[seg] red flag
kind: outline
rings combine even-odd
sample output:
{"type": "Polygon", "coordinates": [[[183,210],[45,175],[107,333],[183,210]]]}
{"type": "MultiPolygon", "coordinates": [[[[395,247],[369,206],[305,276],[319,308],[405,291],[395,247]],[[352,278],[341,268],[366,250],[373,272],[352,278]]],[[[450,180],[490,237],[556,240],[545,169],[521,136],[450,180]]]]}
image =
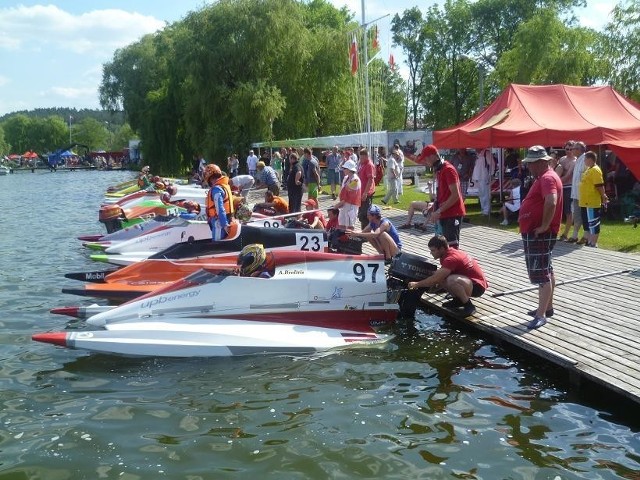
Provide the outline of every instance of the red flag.
{"type": "Polygon", "coordinates": [[[394,57],[392,53],[390,53],[389,58],[389,65],[391,70],[394,71],[395,71],[395,61],[394,57]]]}
{"type": "Polygon", "coordinates": [[[351,70],[352,75],[356,75],[358,68],[358,50],[356,38],[354,33],[349,51],[349,58],[351,70]]]}
{"type": "Polygon", "coordinates": [[[373,50],[377,50],[379,48],[378,31],[377,25],[374,25],[373,28],[373,37],[372,46],[373,50]]]}

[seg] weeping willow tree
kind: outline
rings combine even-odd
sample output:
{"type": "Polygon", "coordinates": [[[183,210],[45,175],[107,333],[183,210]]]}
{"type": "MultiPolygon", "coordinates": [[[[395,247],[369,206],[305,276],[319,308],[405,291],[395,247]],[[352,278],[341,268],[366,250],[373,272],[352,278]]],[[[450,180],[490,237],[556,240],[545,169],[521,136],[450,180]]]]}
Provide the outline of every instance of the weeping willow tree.
{"type": "MultiPolygon", "coordinates": [[[[103,107],[114,110],[124,109],[130,124],[140,135],[145,156],[156,170],[168,173],[183,173],[190,168],[193,153],[201,153],[209,160],[224,166],[229,152],[246,152],[252,142],[273,138],[279,139],[345,134],[353,131],[356,108],[349,100],[353,95],[352,78],[345,60],[344,38],[353,21],[347,9],[337,9],[325,0],[300,1],[292,0],[222,0],[195,12],[159,33],[148,36],[116,52],[113,60],[105,65],[100,93],[103,107]]],[[[373,116],[379,120],[382,115],[381,107],[373,116]]]]}

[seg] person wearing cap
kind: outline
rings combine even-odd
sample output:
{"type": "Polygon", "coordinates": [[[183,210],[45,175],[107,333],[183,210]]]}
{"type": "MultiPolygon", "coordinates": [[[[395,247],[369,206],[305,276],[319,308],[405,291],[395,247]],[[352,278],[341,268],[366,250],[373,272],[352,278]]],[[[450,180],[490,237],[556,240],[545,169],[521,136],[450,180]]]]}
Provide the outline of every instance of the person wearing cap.
{"type": "Polygon", "coordinates": [[[337,229],[339,226],[338,216],[339,214],[339,209],[334,207],[327,208],[327,214],[328,218],[326,222],[325,229],[327,232],[333,229],[337,229]]]}
{"type": "Polygon", "coordinates": [[[348,236],[353,237],[359,237],[369,241],[379,254],[383,254],[386,260],[390,260],[401,252],[402,244],[395,226],[388,218],[382,218],[382,213],[380,207],[376,205],[372,205],[367,212],[369,223],[361,232],[348,232],[348,236]]]}
{"type": "Polygon", "coordinates": [[[373,196],[376,187],[375,182],[376,172],[376,168],[369,156],[369,152],[366,148],[362,148],[359,152],[358,176],[361,183],[361,202],[358,211],[358,218],[361,224],[361,228],[363,229],[369,224],[368,215],[368,210],[372,203],[373,196]]]}
{"type": "Polygon", "coordinates": [[[339,228],[343,230],[353,230],[355,223],[357,219],[358,209],[360,207],[362,198],[361,193],[361,182],[356,172],[358,168],[353,160],[346,160],[343,165],[343,179],[339,196],[339,201],[334,207],[339,209],[339,217],[338,215],[339,228]]]}
{"type": "Polygon", "coordinates": [[[212,241],[222,240],[228,236],[234,212],[233,198],[228,179],[217,165],[210,164],[205,167],[204,176],[204,181],[210,188],[206,200],[206,211],[208,222],[212,232],[212,241]]]}
{"type": "Polygon", "coordinates": [[[459,248],[460,230],[462,220],[466,212],[457,170],[448,162],[441,158],[437,149],[434,145],[428,145],[423,148],[416,161],[420,163],[424,162],[427,166],[431,167],[435,173],[437,186],[435,202],[428,216],[428,221],[437,223],[437,227],[448,241],[448,245],[453,248],[459,248]]]}
{"type": "Polygon", "coordinates": [[[551,256],[560,226],[563,206],[562,191],[562,183],[558,175],[550,167],[550,157],[543,146],[537,145],[529,148],[523,162],[529,169],[535,179],[529,191],[522,201],[519,214],[519,226],[523,242],[526,266],[529,278],[532,284],[538,285],[538,307],[527,313],[534,317],[527,325],[527,329],[536,329],[546,324],[547,318],[553,316],[553,297],[555,282],[551,256]]]}
{"type": "Polygon", "coordinates": [[[573,227],[572,234],[567,240],[567,242],[581,245],[587,243],[587,238],[584,236],[578,241],[578,234],[581,226],[583,227],[581,210],[580,205],[580,182],[585,169],[585,159],[584,154],[586,151],[586,146],[583,142],[579,141],[574,143],[573,150],[577,158],[572,175],[571,198],[571,205],[573,221],[573,227]]]}
{"type": "Polygon", "coordinates": [[[246,160],[248,174],[254,177],[255,177],[257,169],[257,164],[259,160],[257,156],[255,155],[253,150],[250,150],[246,160]]]}
{"type": "Polygon", "coordinates": [[[592,151],[585,152],[585,171],[581,179],[579,195],[582,219],[585,235],[588,241],[586,245],[597,248],[597,243],[600,231],[600,222],[602,206],[607,204],[609,199],[605,191],[603,174],[600,168],[596,163],[597,159],[596,153],[592,151]]]}
{"type": "Polygon", "coordinates": [[[310,228],[324,230],[327,222],[324,216],[323,212],[318,210],[318,204],[316,200],[311,198],[304,202],[307,212],[303,213],[302,218],[309,226],[310,228]]]}
{"type": "Polygon", "coordinates": [[[300,164],[298,154],[293,151],[289,155],[289,171],[287,179],[287,191],[289,203],[289,208],[290,212],[300,212],[301,208],[303,192],[303,186],[304,178],[302,168],[300,164]]]}
{"type": "Polygon", "coordinates": [[[573,173],[577,159],[574,148],[576,142],[570,140],[565,143],[565,155],[560,158],[559,163],[555,170],[560,177],[563,187],[563,215],[565,219],[565,225],[564,230],[559,239],[561,241],[567,241],[570,229],[573,224],[573,219],[571,195],[573,173]]]}
{"type": "Polygon", "coordinates": [[[482,296],[488,287],[488,283],[480,266],[475,259],[465,252],[450,247],[445,237],[441,235],[436,235],[429,240],[428,247],[434,259],[439,260],[441,267],[429,277],[416,282],[408,282],[409,290],[420,288],[441,287],[452,296],[452,300],[443,302],[442,306],[457,312],[466,317],[474,314],[476,309],[471,300],[472,296],[476,298],[482,296]]]}
{"type": "Polygon", "coordinates": [[[258,184],[257,188],[266,188],[276,196],[279,196],[280,192],[279,182],[277,174],[275,170],[270,166],[266,165],[262,160],[257,163],[257,172],[255,177],[258,184]]]}

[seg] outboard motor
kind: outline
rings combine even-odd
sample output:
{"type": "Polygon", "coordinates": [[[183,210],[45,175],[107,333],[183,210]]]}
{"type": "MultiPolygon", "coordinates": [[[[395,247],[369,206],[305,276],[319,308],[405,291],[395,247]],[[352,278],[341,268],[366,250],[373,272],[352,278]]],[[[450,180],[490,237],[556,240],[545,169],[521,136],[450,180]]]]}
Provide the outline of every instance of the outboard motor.
{"type": "Polygon", "coordinates": [[[329,250],[334,253],[348,254],[353,255],[362,255],[362,246],[365,241],[364,239],[357,237],[351,237],[347,236],[345,230],[337,229],[331,229],[328,234],[328,240],[329,250]]]}
{"type": "Polygon", "coordinates": [[[437,270],[437,266],[431,263],[424,257],[405,252],[401,252],[400,254],[393,258],[387,273],[387,279],[389,302],[399,304],[401,318],[412,318],[415,314],[419,301],[426,289],[422,289],[408,290],[408,283],[414,281],[419,281],[430,276],[437,270]]]}

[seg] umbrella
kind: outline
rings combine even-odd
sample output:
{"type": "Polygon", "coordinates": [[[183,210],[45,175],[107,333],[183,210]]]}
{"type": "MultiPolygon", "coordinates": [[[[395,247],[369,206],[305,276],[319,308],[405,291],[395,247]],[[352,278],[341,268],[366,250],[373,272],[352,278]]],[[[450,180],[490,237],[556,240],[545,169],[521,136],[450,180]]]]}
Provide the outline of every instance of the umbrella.
{"type": "Polygon", "coordinates": [[[21,157],[29,159],[38,158],[38,154],[32,151],[28,151],[30,152],[25,152],[21,157]]]}

